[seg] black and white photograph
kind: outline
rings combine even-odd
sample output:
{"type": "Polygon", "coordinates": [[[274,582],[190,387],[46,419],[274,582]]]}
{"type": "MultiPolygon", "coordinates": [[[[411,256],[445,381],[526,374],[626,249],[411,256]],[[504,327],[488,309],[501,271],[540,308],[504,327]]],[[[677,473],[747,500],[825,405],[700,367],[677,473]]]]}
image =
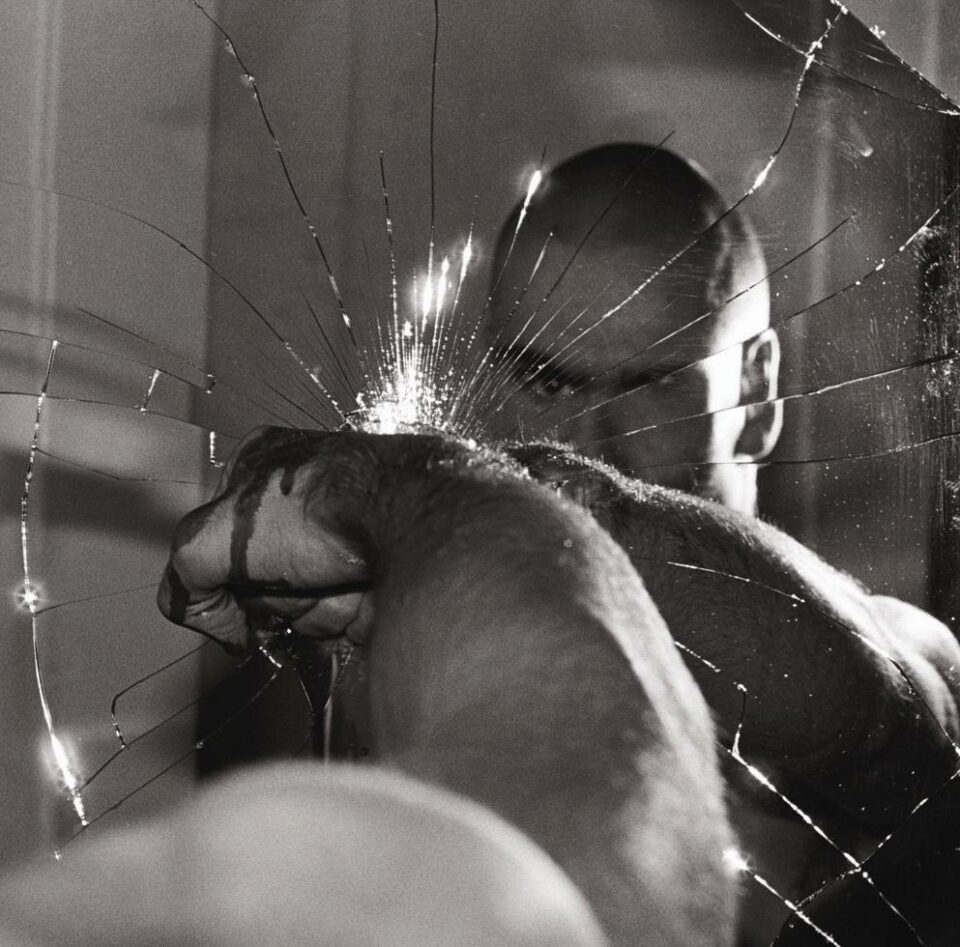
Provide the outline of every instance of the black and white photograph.
{"type": "Polygon", "coordinates": [[[320,945],[324,947],[951,947],[960,943],[960,11],[957,0],[376,0],[0,0],[0,944],[21,947],[320,945]]]}

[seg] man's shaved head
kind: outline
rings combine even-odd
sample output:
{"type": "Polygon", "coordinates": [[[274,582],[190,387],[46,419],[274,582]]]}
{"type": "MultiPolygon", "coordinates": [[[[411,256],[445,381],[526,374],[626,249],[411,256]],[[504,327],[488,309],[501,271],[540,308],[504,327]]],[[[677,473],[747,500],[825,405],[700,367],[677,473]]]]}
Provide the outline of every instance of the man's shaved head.
{"type": "Polygon", "coordinates": [[[738,507],[753,509],[756,470],[749,464],[769,451],[779,429],[779,409],[740,408],[772,395],[777,361],[776,339],[769,330],[769,300],[763,251],[750,223],[740,209],[728,209],[719,192],[697,167],[663,148],[640,144],[611,144],[579,153],[547,172],[522,219],[518,204],[500,232],[493,268],[494,292],[487,340],[495,343],[505,358],[516,360],[516,375],[540,402],[533,412],[520,394],[503,410],[530,434],[555,433],[639,476],[708,495],[738,507]],[[743,468],[721,471],[720,464],[743,468]],[[661,428],[633,433],[655,424],[661,428]]]}

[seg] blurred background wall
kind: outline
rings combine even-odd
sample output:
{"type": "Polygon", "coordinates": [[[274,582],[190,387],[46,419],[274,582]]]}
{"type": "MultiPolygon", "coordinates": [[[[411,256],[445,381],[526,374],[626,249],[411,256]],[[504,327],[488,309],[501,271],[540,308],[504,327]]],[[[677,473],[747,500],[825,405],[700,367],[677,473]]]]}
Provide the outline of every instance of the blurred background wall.
{"type": "MultiPolygon", "coordinates": [[[[182,29],[184,9],[172,4],[138,5],[135,17],[119,3],[3,0],[0,4],[0,102],[0,176],[9,181],[81,195],[133,211],[203,247],[206,235],[212,41],[204,31],[182,29]]],[[[206,275],[132,251],[131,233],[118,218],[38,190],[2,188],[0,326],[99,344],[105,335],[76,312],[83,305],[134,328],[159,325],[200,363],[205,358],[206,275]]],[[[0,864],[36,850],[51,853],[60,831],[70,822],[51,762],[35,681],[29,615],[18,598],[23,589],[20,540],[21,501],[37,407],[36,397],[5,397],[0,400],[0,696],[0,786],[0,864]]],[[[29,542],[35,582],[46,603],[155,580],[177,511],[130,485],[37,458],[44,475],[33,484],[29,542]],[[125,566],[104,580],[105,560],[125,566]]],[[[116,746],[108,729],[110,697],[117,691],[116,642],[145,626],[157,627],[151,595],[103,600],[101,626],[113,624],[115,634],[95,635],[77,623],[43,640],[42,665],[65,743],[85,760],[101,758],[116,746]],[[80,680],[89,681],[89,693],[100,691],[96,727],[86,708],[62,714],[80,680]]],[[[39,391],[50,348],[44,341],[26,353],[5,336],[0,355],[0,389],[39,391]]],[[[85,441],[93,457],[107,449],[95,422],[84,430],[47,430],[58,423],[48,402],[43,437],[85,441]]],[[[108,390],[123,367],[100,358],[91,362],[90,388],[108,390]]],[[[144,638],[143,667],[157,666],[170,651],[165,642],[144,638]]],[[[194,721],[188,713],[178,726],[191,738],[194,721]]],[[[195,672],[184,678],[191,699],[196,687],[195,672]]],[[[176,797],[178,774],[172,774],[166,790],[176,797]]],[[[179,774],[181,783],[192,779],[189,768],[179,774]]],[[[153,767],[165,755],[158,745],[153,767]]]]}

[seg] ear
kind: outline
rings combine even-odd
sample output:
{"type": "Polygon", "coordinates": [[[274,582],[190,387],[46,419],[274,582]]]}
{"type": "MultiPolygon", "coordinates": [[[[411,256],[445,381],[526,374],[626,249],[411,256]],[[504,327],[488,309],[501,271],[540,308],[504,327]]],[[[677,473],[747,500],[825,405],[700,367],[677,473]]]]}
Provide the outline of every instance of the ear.
{"type": "Polygon", "coordinates": [[[741,402],[745,407],[745,423],[736,445],[737,456],[758,460],[768,455],[777,443],[782,427],[782,403],[777,400],[777,383],[780,359],[780,347],[778,337],[773,329],[768,328],[744,344],[741,377],[741,402]]]}

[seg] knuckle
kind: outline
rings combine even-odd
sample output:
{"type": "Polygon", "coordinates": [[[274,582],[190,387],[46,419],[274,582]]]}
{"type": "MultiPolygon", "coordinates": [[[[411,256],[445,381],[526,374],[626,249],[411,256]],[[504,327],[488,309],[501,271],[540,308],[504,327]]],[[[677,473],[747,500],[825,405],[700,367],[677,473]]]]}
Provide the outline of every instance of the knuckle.
{"type": "Polygon", "coordinates": [[[188,512],[176,525],[171,542],[171,555],[178,555],[196,539],[208,526],[211,522],[218,506],[217,502],[213,501],[188,512]]]}
{"type": "Polygon", "coordinates": [[[270,425],[262,425],[253,429],[242,438],[227,461],[218,488],[218,493],[228,492],[236,483],[250,474],[252,470],[262,466],[264,455],[269,456],[274,452],[302,435],[300,430],[270,425]]]}

